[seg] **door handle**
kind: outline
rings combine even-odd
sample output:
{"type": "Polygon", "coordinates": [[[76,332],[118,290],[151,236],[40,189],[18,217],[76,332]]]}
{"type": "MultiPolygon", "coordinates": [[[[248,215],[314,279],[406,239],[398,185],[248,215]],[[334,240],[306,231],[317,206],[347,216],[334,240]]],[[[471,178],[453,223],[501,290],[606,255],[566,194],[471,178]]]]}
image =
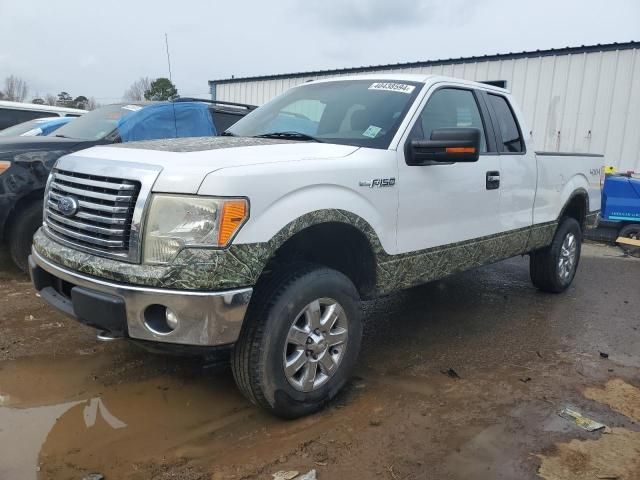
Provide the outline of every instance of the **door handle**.
{"type": "Polygon", "coordinates": [[[487,172],[486,173],[486,188],[487,190],[491,190],[498,189],[500,185],[500,172],[498,171],[489,171],[487,172]]]}

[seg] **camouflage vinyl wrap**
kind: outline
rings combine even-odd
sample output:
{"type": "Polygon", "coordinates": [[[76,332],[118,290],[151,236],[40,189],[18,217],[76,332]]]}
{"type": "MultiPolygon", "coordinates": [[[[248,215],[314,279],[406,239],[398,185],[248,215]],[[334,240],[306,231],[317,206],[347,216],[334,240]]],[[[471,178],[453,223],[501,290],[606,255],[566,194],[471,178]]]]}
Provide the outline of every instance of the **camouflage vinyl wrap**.
{"type": "Polygon", "coordinates": [[[110,145],[109,147],[118,148],[137,149],[176,152],[193,152],[242,147],[272,145],[287,143],[296,143],[291,140],[247,137],[217,136],[219,137],[194,137],[162,139],[131,142],[110,145]]]}
{"type": "Polygon", "coordinates": [[[97,256],[66,247],[49,238],[41,229],[34,236],[34,249],[41,255],[66,268],[88,275],[118,282],[150,287],[195,290],[210,290],[234,288],[254,285],[267,263],[281,245],[295,234],[310,226],[328,222],[337,222],[349,224],[364,233],[370,244],[376,260],[376,294],[383,294],[447,276],[454,273],[488,264],[542,247],[551,243],[557,222],[521,229],[425,250],[396,255],[391,255],[384,251],[374,230],[365,220],[351,213],[340,210],[319,210],[305,215],[295,220],[282,229],[269,242],[233,245],[226,250],[198,249],[184,249],[170,265],[149,265],[133,264],[97,256]]]}
{"type": "Polygon", "coordinates": [[[455,273],[489,264],[534,250],[550,244],[556,229],[557,221],[532,228],[524,228],[428,249],[399,255],[385,255],[378,259],[376,275],[376,292],[383,294],[442,278],[455,273]]]}

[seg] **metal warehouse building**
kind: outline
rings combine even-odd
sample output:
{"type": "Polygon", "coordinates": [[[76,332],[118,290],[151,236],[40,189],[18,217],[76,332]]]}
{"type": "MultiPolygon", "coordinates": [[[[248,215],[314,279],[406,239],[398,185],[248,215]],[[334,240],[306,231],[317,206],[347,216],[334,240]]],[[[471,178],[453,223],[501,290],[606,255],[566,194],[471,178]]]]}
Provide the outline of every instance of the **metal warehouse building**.
{"type": "Polygon", "coordinates": [[[622,170],[640,171],[640,41],[503,54],[387,65],[214,80],[208,81],[213,99],[261,105],[289,88],[311,80],[357,74],[401,72],[443,75],[479,81],[504,80],[519,102],[538,150],[605,153],[608,163],[622,170]]]}

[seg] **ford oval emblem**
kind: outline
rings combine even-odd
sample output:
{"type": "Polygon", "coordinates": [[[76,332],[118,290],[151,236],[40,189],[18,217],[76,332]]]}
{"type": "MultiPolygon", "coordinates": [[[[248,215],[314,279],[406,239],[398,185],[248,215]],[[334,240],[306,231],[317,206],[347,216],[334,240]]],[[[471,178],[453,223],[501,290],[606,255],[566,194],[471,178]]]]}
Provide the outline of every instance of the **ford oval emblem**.
{"type": "Polygon", "coordinates": [[[79,206],[77,199],[70,196],[66,196],[59,199],[58,204],[58,210],[65,216],[69,217],[74,215],[77,213],[79,206]]]}

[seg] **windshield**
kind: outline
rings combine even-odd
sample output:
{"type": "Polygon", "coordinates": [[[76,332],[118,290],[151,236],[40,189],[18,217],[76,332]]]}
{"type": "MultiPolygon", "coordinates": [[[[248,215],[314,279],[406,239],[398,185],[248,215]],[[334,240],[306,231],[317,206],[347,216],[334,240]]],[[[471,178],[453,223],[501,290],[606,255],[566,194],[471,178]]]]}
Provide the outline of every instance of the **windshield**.
{"type": "Polygon", "coordinates": [[[33,136],[40,135],[43,131],[39,128],[43,123],[47,123],[61,117],[51,117],[49,118],[43,118],[32,120],[22,123],[13,126],[0,131],[0,137],[20,136],[26,134],[29,136],[33,136]]]}
{"type": "Polygon", "coordinates": [[[102,139],[114,131],[117,127],[120,119],[141,109],[143,105],[128,104],[130,105],[111,105],[99,108],[89,112],[57,130],[53,135],[82,140],[97,140],[102,139]]]}
{"type": "MultiPolygon", "coordinates": [[[[290,90],[249,114],[227,130],[229,134],[248,137],[281,133],[297,133],[313,137],[319,141],[374,148],[387,148],[408,110],[423,84],[418,82],[362,80],[350,80],[307,84],[290,90]]],[[[309,139],[302,136],[298,136],[302,140],[309,139]]]]}

